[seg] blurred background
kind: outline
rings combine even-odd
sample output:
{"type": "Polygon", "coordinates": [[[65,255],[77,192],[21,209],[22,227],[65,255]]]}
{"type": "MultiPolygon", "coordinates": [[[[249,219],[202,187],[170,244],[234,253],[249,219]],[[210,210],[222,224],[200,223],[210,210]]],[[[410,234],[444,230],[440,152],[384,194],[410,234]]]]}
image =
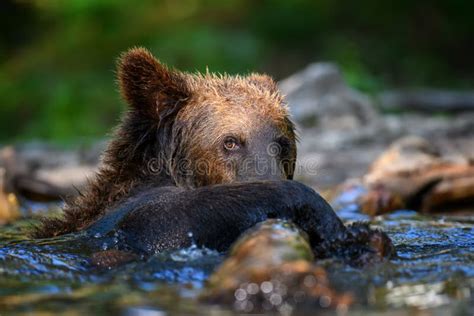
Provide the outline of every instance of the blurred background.
{"type": "Polygon", "coordinates": [[[180,69],[191,71],[203,71],[207,67],[214,72],[243,73],[254,71],[265,72],[280,80],[303,68],[311,62],[323,60],[335,62],[340,68],[346,80],[351,86],[369,94],[388,88],[425,87],[460,89],[470,88],[474,78],[473,1],[401,1],[386,2],[371,0],[348,2],[328,0],[275,0],[271,1],[239,0],[126,1],[122,0],[1,0],[0,5],[0,144],[40,139],[61,143],[85,142],[104,136],[117,121],[124,104],[118,96],[114,73],[116,57],[123,51],[133,46],[145,46],[163,61],[180,69]]]}
{"type": "MultiPolygon", "coordinates": [[[[88,268],[89,248],[68,239],[30,240],[26,233],[41,214],[58,214],[65,198],[79,195],[99,168],[109,132],[125,109],[115,82],[115,61],[121,53],[134,46],[145,46],[162,61],[181,70],[235,73],[266,72],[279,81],[279,88],[286,96],[300,138],[295,178],[319,191],[346,222],[367,221],[390,234],[401,257],[385,265],[361,270],[324,260],[321,267],[328,271],[330,283],[343,292],[354,292],[357,313],[393,315],[474,315],[474,1],[279,0],[0,0],[0,311],[5,312],[51,312],[83,314],[99,313],[135,315],[189,313],[201,311],[196,300],[213,264],[211,252],[193,246],[170,256],[158,256],[109,271],[88,268]]],[[[280,313],[292,314],[294,304],[284,299],[278,307],[280,313]]],[[[95,241],[101,248],[114,251],[118,245],[115,236],[112,244],[95,241]]],[[[317,304],[304,305],[303,314],[317,304]]],[[[112,252],[110,263],[120,257],[112,252]]]]}

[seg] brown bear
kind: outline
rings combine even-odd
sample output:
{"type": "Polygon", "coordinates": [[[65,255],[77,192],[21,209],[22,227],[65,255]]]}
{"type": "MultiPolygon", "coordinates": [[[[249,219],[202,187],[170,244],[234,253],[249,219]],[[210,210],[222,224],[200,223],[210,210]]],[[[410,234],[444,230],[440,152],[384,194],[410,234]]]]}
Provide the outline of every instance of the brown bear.
{"type": "Polygon", "coordinates": [[[224,251],[243,231],[263,220],[274,217],[291,219],[307,232],[320,257],[330,256],[340,244],[357,244],[357,254],[363,248],[370,252],[392,253],[391,243],[386,235],[363,226],[345,227],[328,204],[316,192],[300,183],[292,181],[296,158],[296,135],[285,102],[274,81],[266,75],[252,74],[244,77],[212,74],[189,74],[167,68],[143,48],[135,48],[122,55],[118,63],[118,77],[121,93],[130,107],[103,156],[103,165],[95,178],[81,195],[66,204],[63,218],[46,218],[33,234],[37,237],[50,237],[84,230],[88,236],[119,235],[121,248],[142,253],[151,253],[196,244],[224,251]]]}

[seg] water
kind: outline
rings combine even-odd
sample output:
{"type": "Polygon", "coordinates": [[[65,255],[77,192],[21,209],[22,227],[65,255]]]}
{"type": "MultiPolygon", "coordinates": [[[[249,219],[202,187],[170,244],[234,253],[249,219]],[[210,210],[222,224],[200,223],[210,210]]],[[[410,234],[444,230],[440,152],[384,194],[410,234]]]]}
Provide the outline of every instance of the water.
{"type": "MultiPolygon", "coordinates": [[[[0,228],[0,312],[40,312],[111,313],[125,315],[209,314],[211,307],[200,304],[197,298],[212,270],[223,260],[223,256],[213,251],[196,247],[156,255],[146,260],[139,260],[115,269],[101,269],[90,266],[91,249],[86,245],[65,237],[39,241],[28,240],[24,233],[31,221],[23,220],[12,225],[0,228]]],[[[474,215],[458,216],[423,216],[411,211],[401,211],[371,220],[346,203],[338,214],[347,222],[358,220],[370,220],[373,226],[380,227],[388,233],[395,243],[399,257],[386,263],[360,269],[352,268],[330,260],[322,261],[318,263],[326,268],[335,287],[340,290],[353,292],[358,303],[349,309],[350,315],[399,315],[407,313],[418,315],[474,315],[474,215]]],[[[104,240],[104,250],[114,246],[114,238],[104,240]]],[[[212,307],[214,314],[226,313],[226,308],[212,307]]]]}

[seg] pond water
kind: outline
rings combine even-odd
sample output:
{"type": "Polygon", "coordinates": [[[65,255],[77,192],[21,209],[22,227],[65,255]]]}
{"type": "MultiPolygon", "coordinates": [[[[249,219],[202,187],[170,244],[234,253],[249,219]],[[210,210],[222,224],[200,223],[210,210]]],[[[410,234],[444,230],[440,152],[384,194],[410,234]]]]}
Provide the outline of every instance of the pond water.
{"type": "MultiPolygon", "coordinates": [[[[24,233],[34,220],[19,220],[13,225],[0,227],[0,315],[4,312],[59,312],[131,315],[216,314],[229,314],[231,310],[224,307],[212,307],[198,303],[197,298],[211,272],[223,260],[224,256],[211,250],[194,247],[177,251],[156,255],[146,260],[140,260],[112,270],[93,268],[89,264],[90,247],[68,237],[37,241],[29,240],[24,233]]],[[[423,216],[411,211],[400,211],[392,214],[371,219],[361,214],[350,204],[346,204],[338,213],[345,221],[366,220],[386,231],[394,241],[399,257],[389,262],[365,268],[353,268],[331,260],[325,260],[318,263],[329,271],[329,277],[337,290],[353,292],[358,302],[348,310],[351,315],[403,315],[407,313],[414,315],[474,315],[474,216],[423,216]]],[[[103,249],[113,247],[113,239],[101,241],[103,249]]]]}

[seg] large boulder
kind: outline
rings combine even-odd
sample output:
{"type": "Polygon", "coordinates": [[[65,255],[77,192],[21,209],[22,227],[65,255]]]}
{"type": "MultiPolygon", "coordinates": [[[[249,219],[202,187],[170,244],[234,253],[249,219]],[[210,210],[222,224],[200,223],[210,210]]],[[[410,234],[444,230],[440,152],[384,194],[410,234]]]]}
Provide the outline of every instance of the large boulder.
{"type": "Polygon", "coordinates": [[[279,87],[285,95],[290,106],[292,114],[297,123],[306,128],[317,126],[323,129],[337,129],[350,130],[362,128],[370,124],[377,118],[377,114],[373,107],[370,99],[361,93],[349,87],[344,80],[338,67],[331,63],[312,63],[303,70],[285,79],[279,83],[279,87]]]}
{"type": "Polygon", "coordinates": [[[296,178],[320,189],[333,186],[343,181],[349,177],[360,177],[371,161],[383,150],[373,145],[374,139],[379,143],[384,143],[387,133],[384,125],[369,97],[348,86],[337,66],[331,63],[313,63],[301,71],[285,79],[279,83],[279,87],[286,96],[293,118],[297,125],[300,138],[298,149],[298,160],[296,178]]]}

